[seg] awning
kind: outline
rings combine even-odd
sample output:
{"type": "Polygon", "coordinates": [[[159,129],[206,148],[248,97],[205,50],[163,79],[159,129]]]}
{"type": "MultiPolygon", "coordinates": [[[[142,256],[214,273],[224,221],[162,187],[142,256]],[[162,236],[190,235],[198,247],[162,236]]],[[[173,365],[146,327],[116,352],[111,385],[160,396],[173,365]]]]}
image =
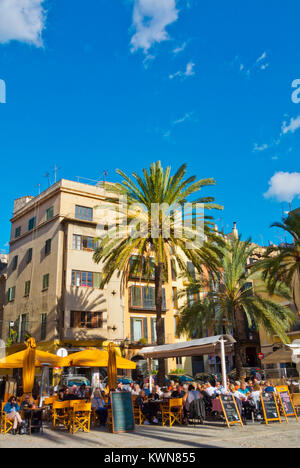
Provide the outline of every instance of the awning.
{"type": "Polygon", "coordinates": [[[300,362],[300,344],[299,340],[295,340],[292,344],[286,345],[285,345],[280,349],[266,357],[262,361],[264,365],[271,364],[289,363],[293,362],[295,363],[300,362]]]}
{"type": "Polygon", "coordinates": [[[293,352],[290,350],[284,349],[280,349],[261,360],[264,365],[270,364],[274,364],[287,363],[292,362],[292,358],[293,352]]]}
{"type": "Polygon", "coordinates": [[[236,341],[231,335],[219,335],[217,336],[209,337],[205,338],[172,344],[152,347],[145,347],[140,350],[139,354],[143,355],[146,358],[151,358],[155,359],[162,358],[171,358],[193,356],[197,356],[214,353],[220,349],[220,340],[223,338],[226,342],[225,347],[228,351],[236,341]]]}

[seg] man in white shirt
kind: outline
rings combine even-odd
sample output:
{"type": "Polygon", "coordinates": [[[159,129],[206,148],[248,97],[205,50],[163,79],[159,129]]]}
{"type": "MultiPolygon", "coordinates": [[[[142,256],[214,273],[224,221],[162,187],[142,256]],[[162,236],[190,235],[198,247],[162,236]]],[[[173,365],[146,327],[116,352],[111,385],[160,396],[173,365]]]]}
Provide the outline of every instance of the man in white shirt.
{"type": "Polygon", "coordinates": [[[208,395],[208,396],[212,398],[216,396],[216,388],[212,386],[208,381],[205,386],[205,391],[208,395]]]}

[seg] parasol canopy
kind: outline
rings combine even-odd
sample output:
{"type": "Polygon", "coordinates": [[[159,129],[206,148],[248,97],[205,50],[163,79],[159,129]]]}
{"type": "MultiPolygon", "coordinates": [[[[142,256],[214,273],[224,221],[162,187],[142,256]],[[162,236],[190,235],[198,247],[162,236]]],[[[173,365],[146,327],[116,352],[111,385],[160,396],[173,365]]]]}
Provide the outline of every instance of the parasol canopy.
{"type": "MultiPolygon", "coordinates": [[[[18,368],[20,369],[24,367],[24,361],[26,357],[27,350],[26,350],[7,356],[0,360],[0,369],[14,369],[18,368]]],[[[36,349],[35,354],[35,367],[42,367],[43,365],[50,364],[51,367],[62,367],[62,359],[55,355],[50,353],[40,351],[36,349]]]]}
{"type": "MultiPolygon", "coordinates": [[[[85,350],[77,353],[71,354],[67,357],[62,359],[60,367],[109,367],[109,354],[107,351],[90,348],[85,350]]],[[[117,369],[136,369],[136,364],[129,360],[123,358],[119,356],[116,356],[116,363],[117,369]]]]}

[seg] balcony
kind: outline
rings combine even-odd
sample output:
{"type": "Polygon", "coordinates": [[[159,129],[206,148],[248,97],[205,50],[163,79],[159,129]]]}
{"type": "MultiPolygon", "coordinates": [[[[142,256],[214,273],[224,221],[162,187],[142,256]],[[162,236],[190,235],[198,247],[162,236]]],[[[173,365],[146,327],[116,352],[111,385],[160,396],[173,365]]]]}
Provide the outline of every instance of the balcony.
{"type": "Polygon", "coordinates": [[[66,339],[74,341],[83,341],[102,340],[106,340],[108,337],[108,331],[107,329],[99,328],[95,328],[91,329],[87,328],[67,328],[65,331],[65,339],[66,339]]]}

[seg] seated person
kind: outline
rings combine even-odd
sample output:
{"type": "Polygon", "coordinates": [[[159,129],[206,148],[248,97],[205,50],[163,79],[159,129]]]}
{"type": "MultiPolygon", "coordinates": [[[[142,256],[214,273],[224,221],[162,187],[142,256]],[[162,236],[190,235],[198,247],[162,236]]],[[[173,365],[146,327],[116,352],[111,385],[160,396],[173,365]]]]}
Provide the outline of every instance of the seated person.
{"type": "Polygon", "coordinates": [[[246,396],[250,393],[248,389],[247,384],[244,382],[242,382],[238,391],[242,394],[246,396]]]}
{"type": "Polygon", "coordinates": [[[150,405],[152,404],[148,402],[148,396],[144,393],[146,392],[142,390],[139,395],[136,399],[135,405],[138,407],[141,407],[141,410],[146,419],[145,420],[143,424],[148,425],[152,422],[156,424],[158,423],[157,415],[157,411],[158,411],[157,405],[150,405]]]}
{"type": "Polygon", "coordinates": [[[140,392],[140,390],[141,390],[139,385],[138,384],[134,384],[132,389],[131,394],[134,396],[138,396],[140,392]]]}
{"type": "Polygon", "coordinates": [[[182,398],[184,397],[186,393],[182,385],[181,384],[177,384],[175,387],[175,388],[171,394],[171,398],[182,398]]]}
{"type": "Polygon", "coordinates": [[[78,395],[77,395],[73,393],[72,394],[69,388],[66,388],[63,394],[62,401],[65,401],[78,400],[78,395]]]}
{"type": "Polygon", "coordinates": [[[171,393],[168,389],[167,387],[163,387],[161,390],[161,398],[164,399],[169,399],[171,397],[171,393]]]}
{"type": "Polygon", "coordinates": [[[79,398],[85,399],[89,398],[89,391],[84,383],[78,390],[78,394],[79,398]]]}
{"type": "Polygon", "coordinates": [[[20,412],[20,408],[17,402],[16,397],[12,396],[9,400],[4,407],[4,411],[6,414],[7,419],[12,420],[13,420],[13,433],[15,436],[18,428],[18,427],[23,425],[24,423],[19,413],[20,412]]]}
{"type": "Polygon", "coordinates": [[[159,394],[155,392],[157,391],[154,389],[152,389],[152,393],[151,391],[148,396],[148,400],[159,400],[159,394]]]}
{"type": "Polygon", "coordinates": [[[271,393],[275,393],[275,389],[272,384],[268,381],[265,382],[264,392],[271,393]]]}
{"type": "Polygon", "coordinates": [[[106,407],[105,406],[105,402],[103,396],[103,395],[100,390],[100,388],[97,388],[94,393],[91,400],[92,407],[96,412],[99,418],[101,428],[102,426],[103,428],[106,424],[107,419],[108,415],[108,411],[106,407]]]}
{"type": "Polygon", "coordinates": [[[31,409],[34,408],[35,405],[33,399],[29,396],[31,395],[26,395],[22,403],[21,404],[21,410],[27,409],[31,409]]]}
{"type": "Polygon", "coordinates": [[[249,400],[255,408],[257,411],[257,419],[262,419],[261,412],[261,398],[260,400],[262,390],[259,384],[254,384],[253,389],[253,390],[249,396],[249,400]]]}
{"type": "Polygon", "coordinates": [[[207,382],[205,385],[205,390],[204,390],[207,395],[211,398],[215,398],[216,396],[216,388],[212,386],[210,382],[207,382]]]}

